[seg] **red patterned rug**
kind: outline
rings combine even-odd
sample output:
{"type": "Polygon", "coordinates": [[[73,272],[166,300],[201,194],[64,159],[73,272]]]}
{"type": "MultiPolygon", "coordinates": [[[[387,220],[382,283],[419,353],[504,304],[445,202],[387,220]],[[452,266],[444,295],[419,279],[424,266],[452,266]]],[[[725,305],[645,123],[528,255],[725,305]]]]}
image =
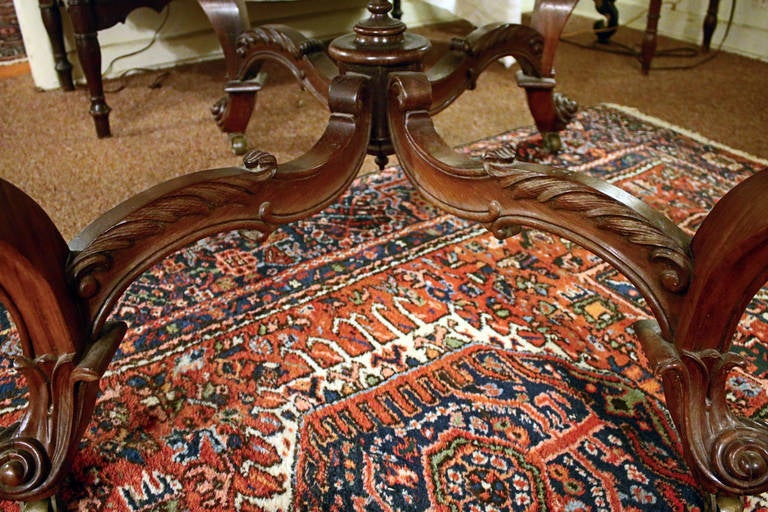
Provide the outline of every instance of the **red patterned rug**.
{"type": "Polygon", "coordinates": [[[18,20],[12,0],[0,0],[0,65],[19,61],[25,59],[26,55],[18,20]]]}
{"type": "MultiPolygon", "coordinates": [[[[660,388],[636,342],[630,325],[648,314],[643,301],[627,280],[592,254],[560,238],[531,229],[503,243],[483,229],[435,210],[416,195],[398,168],[359,178],[341,201],[314,218],[282,228],[261,246],[236,233],[206,239],[157,264],[129,289],[115,313],[132,326],[103,382],[103,391],[62,494],[71,511],[263,511],[283,510],[336,511],[702,511],[706,498],[695,488],[680,454],[678,437],[666,412],[660,388]]],[[[564,153],[543,160],[603,178],[646,200],[691,233],[721,195],[766,164],[617,107],[603,106],[582,111],[564,135],[564,153]]],[[[749,360],[746,369],[733,371],[729,381],[733,405],[742,413],[762,420],[768,416],[768,352],[759,339],[768,340],[768,296],[762,291],[741,322],[736,349],[749,360]]],[[[0,390],[2,422],[5,426],[19,416],[25,400],[3,358],[0,390]]],[[[535,130],[525,127],[464,148],[477,155],[502,144],[524,144],[536,139],[535,130]]],[[[0,348],[5,358],[14,352],[15,337],[7,319],[0,314],[0,348]]],[[[768,501],[753,498],[746,509],[760,510],[768,501]]]]}

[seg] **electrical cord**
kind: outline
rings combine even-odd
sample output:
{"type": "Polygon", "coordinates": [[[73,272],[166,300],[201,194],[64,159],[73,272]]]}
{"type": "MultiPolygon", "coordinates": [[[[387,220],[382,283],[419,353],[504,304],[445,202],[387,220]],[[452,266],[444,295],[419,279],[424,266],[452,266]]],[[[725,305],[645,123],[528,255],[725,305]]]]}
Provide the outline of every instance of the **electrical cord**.
{"type": "MultiPolygon", "coordinates": [[[[647,8],[628,21],[617,26],[599,29],[590,29],[563,34],[560,39],[564,43],[573,45],[581,48],[615,54],[629,56],[640,59],[640,53],[637,49],[611,40],[607,44],[594,42],[590,44],[586,44],[575,41],[569,38],[586,33],[593,33],[612,31],[636,21],[648,13],[647,8]]],[[[720,53],[730,31],[735,13],[736,0],[732,0],[729,16],[723,36],[716,50],[715,50],[693,64],[670,66],[651,66],[651,70],[660,71],[692,69],[712,60],[720,53]]],[[[689,47],[677,47],[657,51],[653,57],[695,58],[701,53],[697,48],[689,47]]]]}
{"type": "MultiPolygon", "coordinates": [[[[172,4],[168,4],[164,10],[164,15],[159,25],[155,30],[151,39],[145,46],[137,50],[115,57],[108,65],[106,69],[102,74],[107,75],[112,69],[115,63],[122,59],[137,55],[147,50],[153,46],[157,40],[160,32],[164,27],[169,17],[172,4]]],[[[119,74],[115,79],[119,81],[117,87],[110,89],[104,91],[108,93],[116,93],[124,89],[127,85],[126,78],[136,73],[151,72],[156,70],[145,68],[138,67],[128,69],[119,74]]],[[[161,87],[164,80],[170,75],[170,71],[163,71],[157,75],[153,81],[148,87],[153,89],[161,87]]]]}

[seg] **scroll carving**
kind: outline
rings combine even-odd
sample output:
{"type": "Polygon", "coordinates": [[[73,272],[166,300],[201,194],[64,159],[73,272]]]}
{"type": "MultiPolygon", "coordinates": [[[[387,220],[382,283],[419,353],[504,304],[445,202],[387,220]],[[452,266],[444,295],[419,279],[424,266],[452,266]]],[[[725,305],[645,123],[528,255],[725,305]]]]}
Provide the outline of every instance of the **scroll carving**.
{"type": "Polygon", "coordinates": [[[554,107],[559,123],[564,127],[570,123],[578,110],[578,105],[576,101],[563,94],[555,92],[553,95],[553,101],[554,107]]]}
{"type": "Polygon", "coordinates": [[[453,38],[451,42],[451,50],[463,52],[468,56],[482,61],[491,60],[500,53],[514,52],[514,56],[529,63],[533,63],[541,61],[544,45],[544,39],[542,35],[526,26],[517,24],[502,23],[487,25],[476,30],[464,38],[453,38]]]}
{"type": "MultiPolygon", "coordinates": [[[[676,293],[684,292],[690,282],[692,263],[689,251],[682,243],[654,225],[635,209],[631,208],[594,188],[583,183],[575,172],[530,163],[516,162],[514,150],[507,147],[487,154],[483,160],[486,171],[497,180],[500,186],[512,192],[512,197],[517,200],[525,199],[535,200],[552,208],[576,212],[601,229],[618,234],[635,244],[652,248],[650,259],[668,264],[659,277],[659,281],[669,291],[676,293]]],[[[501,216],[491,227],[491,232],[498,233],[505,221],[501,216]]]]}
{"type": "Polygon", "coordinates": [[[238,39],[236,52],[243,61],[241,81],[247,79],[258,71],[261,61],[268,59],[277,60],[287,67],[305,86],[309,87],[316,96],[324,102],[328,98],[328,87],[332,78],[338,74],[338,69],[326,54],[324,42],[314,39],[310,39],[289,27],[281,25],[264,25],[247,31],[240,35],[238,39]]]}
{"type": "Polygon", "coordinates": [[[743,359],[732,353],[721,353],[713,349],[708,349],[697,352],[679,350],[661,337],[654,322],[645,320],[636,325],[639,337],[658,375],[663,379],[668,406],[683,440],[689,465],[700,483],[709,491],[737,494],[749,494],[764,491],[768,483],[768,425],[735,415],[727,403],[726,380],[730,371],[743,364],[743,359]]]}
{"type": "Polygon", "coordinates": [[[96,396],[98,383],[125,332],[125,324],[113,324],[105,331],[105,335],[92,345],[82,358],[74,353],[46,354],[33,359],[20,355],[15,360],[20,372],[25,376],[29,389],[29,405],[22,421],[0,432],[0,498],[16,500],[23,500],[35,497],[46,497],[53,493],[67,466],[72,453],[77,447],[81,435],[90,420],[90,415],[96,396]]]}
{"type": "Polygon", "coordinates": [[[295,59],[301,58],[302,54],[299,45],[295,44],[292,38],[288,36],[284,30],[279,26],[264,25],[242,33],[238,38],[237,48],[236,52],[242,59],[253,47],[265,47],[285,52],[295,59]]]}

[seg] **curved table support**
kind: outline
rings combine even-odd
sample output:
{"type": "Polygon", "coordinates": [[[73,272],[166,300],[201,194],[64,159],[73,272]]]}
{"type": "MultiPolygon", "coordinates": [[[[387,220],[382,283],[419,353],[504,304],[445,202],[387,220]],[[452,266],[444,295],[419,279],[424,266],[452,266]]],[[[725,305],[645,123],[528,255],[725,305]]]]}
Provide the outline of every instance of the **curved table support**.
{"type": "Polygon", "coordinates": [[[680,315],[673,344],[648,321],[638,325],[638,333],[652,362],[663,379],[668,406],[686,446],[688,463],[705,489],[728,494],[748,494],[765,491],[768,486],[768,431],[765,424],[737,417],[728,408],[725,390],[725,382],[731,369],[741,364],[741,360],[729,352],[735,329],[749,302],[768,279],[768,207],[762,199],[768,191],[768,173],[762,172],[742,182],[717,203],[694,236],[691,246],[696,263],[695,274],[680,315]]]}
{"type": "Polygon", "coordinates": [[[256,230],[265,236],[282,224],[304,218],[329,205],[347,188],[363,162],[371,121],[366,78],[359,76],[338,77],[330,87],[331,116],[325,132],[312,150],[295,160],[278,166],[273,156],[256,150],[245,158],[245,167],[204,171],[168,181],[130,199],[96,220],[68,247],[48,217],[32,199],[6,181],[0,182],[0,298],[12,315],[20,335],[23,354],[15,359],[29,386],[29,405],[21,422],[0,431],[0,499],[34,501],[51,497],[66,472],[83,432],[89,422],[100,379],[125,333],[125,324],[104,324],[120,294],[141,272],[172,251],[210,234],[241,228],[256,230]]]}
{"type": "Polygon", "coordinates": [[[510,149],[489,153],[479,162],[450,149],[437,135],[428,112],[432,102],[428,79],[421,73],[397,73],[392,78],[389,117],[392,140],[403,168],[417,189],[433,204],[458,216],[485,223],[500,240],[517,232],[521,225],[544,230],[573,241],[597,254],[624,274],[645,298],[656,320],[639,321],[634,327],[652,364],[662,378],[668,407],[682,438],[683,452],[696,478],[705,490],[727,497],[768,491],[768,424],[738,417],[727,407],[726,382],[729,372],[741,362],[729,349],[736,326],[751,299],[768,279],[768,207],[762,199],[768,191],[768,172],[757,174],[730,191],[708,216],[692,240],[658,212],[617,188],[582,175],[535,164],[516,162],[510,149]]]}
{"type": "Polygon", "coordinates": [[[562,145],[558,134],[571,120],[577,109],[576,103],[554,92],[555,80],[555,57],[561,34],[577,2],[572,0],[536,0],[530,25],[544,36],[544,43],[540,76],[531,76],[524,73],[518,73],[518,84],[526,90],[529,108],[538,129],[542,136],[545,149],[552,151],[558,151],[562,145]]]}
{"type": "Polygon", "coordinates": [[[404,170],[418,190],[431,202],[440,208],[463,218],[484,223],[500,239],[516,234],[522,226],[545,230],[576,242],[608,261],[628,277],[644,296],[667,333],[673,333],[673,319],[681,308],[681,296],[688,287],[692,270],[688,236],[655,210],[618,188],[582,174],[515,160],[514,152],[508,149],[487,154],[481,162],[450,149],[435,129],[428,110],[432,102],[429,83],[423,73],[399,73],[392,75],[388,113],[393,144],[404,170]]]}
{"type": "Polygon", "coordinates": [[[544,37],[534,29],[523,25],[498,23],[486,25],[475,30],[465,37],[452,39],[451,52],[445,55],[426,72],[432,87],[432,104],[429,112],[434,115],[446,108],[461,95],[464,91],[474,89],[478,78],[488,65],[505,56],[515,57],[525,75],[542,76],[541,64],[544,42],[544,37]]]}
{"type": "Polygon", "coordinates": [[[307,38],[289,27],[280,25],[266,25],[244,32],[239,36],[236,50],[239,66],[238,72],[225,88],[227,95],[219,100],[212,108],[212,113],[221,130],[228,135],[232,149],[235,154],[244,154],[249,145],[245,137],[245,130],[254,110],[256,93],[263,87],[266,76],[258,74],[264,61],[275,61],[286,67],[302,85],[313,93],[324,104],[328,104],[328,86],[332,78],[338,74],[338,69],[324,52],[324,46],[318,41],[307,38]]]}

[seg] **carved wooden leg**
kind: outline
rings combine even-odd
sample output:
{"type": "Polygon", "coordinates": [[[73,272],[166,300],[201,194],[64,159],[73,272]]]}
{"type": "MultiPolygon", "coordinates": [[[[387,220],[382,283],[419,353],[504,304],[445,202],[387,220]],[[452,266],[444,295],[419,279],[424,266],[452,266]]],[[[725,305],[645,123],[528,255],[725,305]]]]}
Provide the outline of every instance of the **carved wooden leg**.
{"type": "Polygon", "coordinates": [[[326,131],[310,151],[292,161],[278,165],[270,154],[252,150],[244,158],[244,168],[215,169],[182,176],[152,188],[118,206],[87,227],[69,246],[77,253],[68,261],[67,274],[84,305],[91,331],[98,332],[125,288],[150,265],[166,255],[203,237],[228,230],[243,229],[261,233],[264,238],[280,225],[302,219],[321,210],[334,201],[351,183],[364,159],[370,134],[371,116],[366,78],[359,76],[345,76],[336,78],[330,87],[330,106],[332,111],[326,131]]]}
{"type": "Polygon", "coordinates": [[[726,496],[759,493],[768,489],[768,426],[764,423],[738,417],[728,407],[725,387],[729,371],[742,363],[729,349],[737,325],[749,302],[768,279],[768,207],[762,199],[768,191],[768,171],[752,176],[727,193],[716,205],[699,228],[691,244],[692,255],[696,264],[694,278],[686,295],[674,333],[661,333],[650,321],[638,324],[638,334],[652,363],[663,379],[668,407],[680,433],[687,461],[696,478],[707,491],[726,496]]]}
{"type": "Polygon", "coordinates": [[[229,136],[231,148],[235,154],[243,154],[248,148],[249,144],[244,134],[255,105],[256,94],[264,86],[266,75],[258,73],[264,61],[273,60],[286,66],[302,84],[324,103],[328,102],[328,88],[331,78],[338,74],[338,69],[323,51],[325,46],[317,41],[308,39],[298,32],[286,26],[274,25],[265,25],[245,32],[239,36],[236,52],[238,68],[233,80],[227,83],[225,90],[227,95],[219,100],[212,108],[212,112],[221,130],[229,136]]]}
{"type": "Polygon", "coordinates": [[[542,53],[541,74],[542,79],[519,73],[518,84],[526,89],[530,111],[539,131],[542,135],[545,150],[556,151],[561,147],[559,134],[571,120],[577,108],[576,103],[564,96],[554,94],[555,77],[554,62],[556,51],[562,31],[578,0],[536,0],[530,25],[544,36],[544,45],[542,53]]]}
{"type": "Polygon", "coordinates": [[[255,106],[256,94],[262,88],[265,77],[262,76],[250,81],[233,81],[228,83],[225,88],[227,95],[219,99],[211,108],[211,112],[221,130],[228,135],[230,146],[234,154],[239,155],[245,154],[250,145],[245,135],[245,131],[255,106]]]}
{"type": "Polygon", "coordinates": [[[247,8],[244,0],[198,0],[199,4],[208,18],[216,34],[224,54],[227,79],[233,79],[237,74],[239,66],[236,50],[237,37],[250,28],[250,23],[247,8]]]}
{"type": "Polygon", "coordinates": [[[643,36],[641,48],[641,70],[642,74],[648,74],[650,70],[651,62],[655,54],[657,45],[657,29],[662,0],[650,0],[649,10],[647,17],[646,29],[643,36]]]}
{"type": "Polygon", "coordinates": [[[101,51],[98,39],[97,33],[95,31],[84,33],[76,33],[75,37],[79,60],[86,78],[91,104],[89,112],[93,118],[98,138],[102,138],[111,136],[109,121],[110,108],[105,101],[101,71],[101,51]]]}
{"type": "Polygon", "coordinates": [[[205,236],[233,229],[251,229],[265,236],[279,225],[310,216],[337,199],[353,180],[365,157],[371,126],[371,110],[367,78],[358,75],[335,78],[329,91],[331,114],[327,129],[309,153],[279,166],[271,155],[259,151],[247,154],[243,167],[204,171],[170,180],[125,202],[96,220],[68,246],[45,213],[30,197],[0,178],[0,299],[12,316],[21,338],[22,354],[15,360],[29,387],[29,405],[21,422],[0,430],[0,499],[29,502],[31,509],[47,508],[46,499],[54,494],[73,457],[91,415],[101,377],[125,332],[125,324],[105,324],[117,299],[138,275],[165,255],[205,236]]]}
{"type": "MultiPolygon", "coordinates": [[[[253,111],[257,91],[261,89],[262,83],[236,79],[240,65],[240,59],[236,51],[237,37],[250,28],[250,23],[247,8],[244,0],[197,0],[214,29],[224,54],[227,82],[224,89],[227,96],[221,98],[212,106],[211,111],[221,130],[228,134],[231,148],[236,155],[245,154],[249,145],[244,133],[253,111]]],[[[259,70],[251,70],[254,75],[259,70]]]]}
{"type": "Polygon", "coordinates": [[[67,58],[63,35],[62,22],[60,7],[57,0],[40,0],[39,5],[43,22],[49,37],[55,63],[55,67],[60,85],[63,90],[68,91],[74,90],[74,84],[72,78],[72,66],[67,58]]]}
{"type": "Polygon", "coordinates": [[[521,72],[517,74],[518,84],[526,90],[529,109],[542,139],[543,149],[547,152],[556,152],[561,149],[562,143],[559,134],[567,125],[575,114],[578,108],[576,102],[561,94],[553,92],[554,80],[545,78],[530,77],[521,72]]]}
{"type": "Polygon", "coordinates": [[[498,151],[477,160],[453,151],[436,132],[427,108],[432,101],[429,83],[424,74],[403,72],[392,75],[390,100],[388,113],[393,144],[402,167],[417,189],[436,206],[455,215],[485,224],[500,239],[516,233],[521,225],[542,229],[574,241],[590,250],[618,268],[634,283],[662,324],[668,329],[680,304],[680,293],[689,281],[691,264],[687,249],[688,237],[668,219],[620,189],[584,175],[536,164],[515,161],[513,150],[498,151]]]}
{"type": "Polygon", "coordinates": [[[707,53],[710,50],[711,40],[717,25],[717,18],[719,7],[719,0],[710,0],[708,6],[707,12],[703,24],[703,31],[702,50],[707,53]]]}
{"type": "Polygon", "coordinates": [[[69,249],[48,217],[33,200],[7,182],[0,180],[0,300],[5,304],[17,327],[21,341],[22,355],[16,357],[17,370],[25,376],[28,387],[28,406],[22,421],[0,431],[0,499],[31,501],[46,499],[54,493],[69,464],[89,419],[98,388],[98,382],[124,332],[124,325],[111,325],[99,336],[89,338],[78,299],[70,289],[64,270],[70,255],[69,249]]]}

